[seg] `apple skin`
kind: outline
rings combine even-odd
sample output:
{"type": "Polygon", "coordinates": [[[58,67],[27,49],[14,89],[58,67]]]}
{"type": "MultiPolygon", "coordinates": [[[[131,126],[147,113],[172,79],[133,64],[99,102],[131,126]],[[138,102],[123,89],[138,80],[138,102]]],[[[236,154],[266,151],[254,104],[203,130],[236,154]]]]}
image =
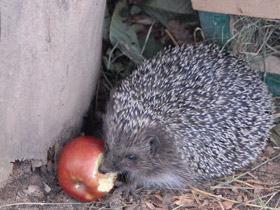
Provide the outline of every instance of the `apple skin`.
{"type": "Polygon", "coordinates": [[[86,201],[87,202],[95,200],[107,194],[103,192],[97,190],[99,184],[98,180],[104,176],[104,174],[99,173],[96,168],[96,162],[99,155],[103,153],[104,148],[104,144],[102,140],[97,138],[86,136],[82,136],[73,140],[65,146],[60,154],[58,162],[58,166],[57,170],[59,183],[63,190],[69,195],[82,201],[86,201]]]}

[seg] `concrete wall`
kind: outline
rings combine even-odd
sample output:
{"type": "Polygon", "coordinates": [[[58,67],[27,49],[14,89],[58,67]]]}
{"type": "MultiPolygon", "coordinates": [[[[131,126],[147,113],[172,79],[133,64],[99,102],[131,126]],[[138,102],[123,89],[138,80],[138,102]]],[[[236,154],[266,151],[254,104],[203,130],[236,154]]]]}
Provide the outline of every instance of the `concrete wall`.
{"type": "Polygon", "coordinates": [[[1,19],[0,48],[0,182],[6,179],[11,169],[10,161],[32,159],[46,161],[47,149],[57,141],[71,138],[79,133],[83,117],[88,108],[93,95],[98,74],[101,54],[101,38],[105,4],[105,0],[49,0],[45,1],[29,0],[0,0],[1,19]]]}

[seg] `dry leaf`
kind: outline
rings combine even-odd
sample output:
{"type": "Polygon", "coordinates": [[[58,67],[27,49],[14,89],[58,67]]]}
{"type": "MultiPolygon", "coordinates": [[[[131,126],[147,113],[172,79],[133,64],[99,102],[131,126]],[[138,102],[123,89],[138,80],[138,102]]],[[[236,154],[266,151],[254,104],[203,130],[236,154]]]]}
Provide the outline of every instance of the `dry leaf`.
{"type": "Polygon", "coordinates": [[[248,195],[244,194],[243,195],[243,200],[244,202],[248,202],[250,199],[249,200],[248,195]]]}
{"type": "Polygon", "coordinates": [[[258,194],[262,192],[260,191],[263,191],[263,186],[261,185],[254,185],[254,194],[258,194]]]}
{"type": "Polygon", "coordinates": [[[44,194],[40,187],[36,185],[29,185],[27,189],[25,190],[23,190],[23,192],[31,196],[37,197],[40,198],[44,198],[44,194]]]}
{"type": "Polygon", "coordinates": [[[155,205],[158,206],[160,206],[162,203],[162,197],[159,195],[154,195],[150,197],[151,202],[155,205]]]}
{"type": "Polygon", "coordinates": [[[209,204],[209,200],[205,200],[207,199],[203,200],[203,204],[202,202],[201,207],[208,206],[209,204]]]}
{"type": "Polygon", "coordinates": [[[238,202],[243,202],[243,196],[240,194],[238,194],[237,199],[238,202]]]}
{"type": "Polygon", "coordinates": [[[44,181],[43,186],[44,186],[44,190],[47,194],[48,193],[51,191],[51,187],[49,187],[44,181]]]}
{"type": "Polygon", "coordinates": [[[178,200],[173,203],[179,206],[186,207],[191,207],[195,205],[195,201],[193,196],[190,192],[189,194],[184,194],[180,196],[178,196],[179,200],[178,200]]]}
{"type": "Polygon", "coordinates": [[[145,204],[148,208],[149,209],[154,210],[155,208],[155,206],[151,203],[149,202],[145,202],[145,204]]]}
{"type": "Polygon", "coordinates": [[[233,205],[233,203],[228,201],[224,201],[223,203],[222,201],[222,205],[225,210],[231,209],[233,205]]]}

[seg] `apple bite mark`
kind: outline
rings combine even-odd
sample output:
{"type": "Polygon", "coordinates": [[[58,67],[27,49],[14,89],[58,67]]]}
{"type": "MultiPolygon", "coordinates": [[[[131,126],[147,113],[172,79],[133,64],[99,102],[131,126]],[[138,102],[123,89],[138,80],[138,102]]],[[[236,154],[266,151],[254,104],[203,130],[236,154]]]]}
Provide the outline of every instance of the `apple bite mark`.
{"type": "Polygon", "coordinates": [[[94,169],[93,173],[93,177],[96,178],[98,174],[99,175],[100,174],[98,170],[103,161],[104,156],[103,153],[103,152],[99,154],[98,154],[97,158],[95,162],[95,166],[96,166],[94,169]]]}
{"type": "Polygon", "coordinates": [[[116,182],[117,173],[106,173],[103,177],[99,179],[99,183],[98,190],[104,192],[104,193],[108,193],[114,186],[115,180],[116,182]]]}
{"type": "MultiPolygon", "coordinates": [[[[107,193],[113,188],[117,175],[117,173],[107,173],[102,176],[98,178],[99,185],[98,187],[98,191],[105,192],[103,193],[107,193]]],[[[98,157],[95,164],[98,167],[95,167],[93,176],[95,177],[97,173],[99,176],[100,174],[98,170],[101,165],[103,161],[104,155],[105,154],[101,153],[98,156],[98,157]]]]}

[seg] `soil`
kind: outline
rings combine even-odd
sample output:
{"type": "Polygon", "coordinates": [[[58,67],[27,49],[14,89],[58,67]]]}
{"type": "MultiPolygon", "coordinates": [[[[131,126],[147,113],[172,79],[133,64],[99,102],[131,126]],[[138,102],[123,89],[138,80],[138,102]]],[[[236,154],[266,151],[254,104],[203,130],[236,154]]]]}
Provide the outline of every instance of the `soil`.
{"type": "MultiPolygon", "coordinates": [[[[234,177],[229,177],[229,179],[234,178],[234,181],[230,184],[223,185],[216,188],[210,188],[206,191],[201,191],[197,189],[186,189],[179,192],[162,192],[155,190],[147,190],[139,189],[137,193],[142,200],[129,199],[124,199],[122,195],[117,193],[111,193],[91,203],[83,203],[67,195],[59,186],[56,174],[56,161],[49,158],[48,164],[37,168],[32,161],[15,161],[14,166],[13,173],[7,183],[0,191],[0,209],[14,210],[17,209],[28,209],[37,210],[48,209],[52,210],[65,209],[69,210],[90,209],[124,209],[128,210],[137,209],[149,210],[164,209],[168,210],[175,209],[235,209],[261,209],[261,206],[265,204],[275,209],[280,207],[280,157],[270,160],[280,153],[270,145],[266,147],[265,151],[254,166],[264,162],[264,165],[252,171],[241,178],[235,179],[238,174],[234,177]]],[[[49,154],[55,154],[55,146],[49,154]]],[[[219,182],[223,183],[224,179],[219,182]]]]}

